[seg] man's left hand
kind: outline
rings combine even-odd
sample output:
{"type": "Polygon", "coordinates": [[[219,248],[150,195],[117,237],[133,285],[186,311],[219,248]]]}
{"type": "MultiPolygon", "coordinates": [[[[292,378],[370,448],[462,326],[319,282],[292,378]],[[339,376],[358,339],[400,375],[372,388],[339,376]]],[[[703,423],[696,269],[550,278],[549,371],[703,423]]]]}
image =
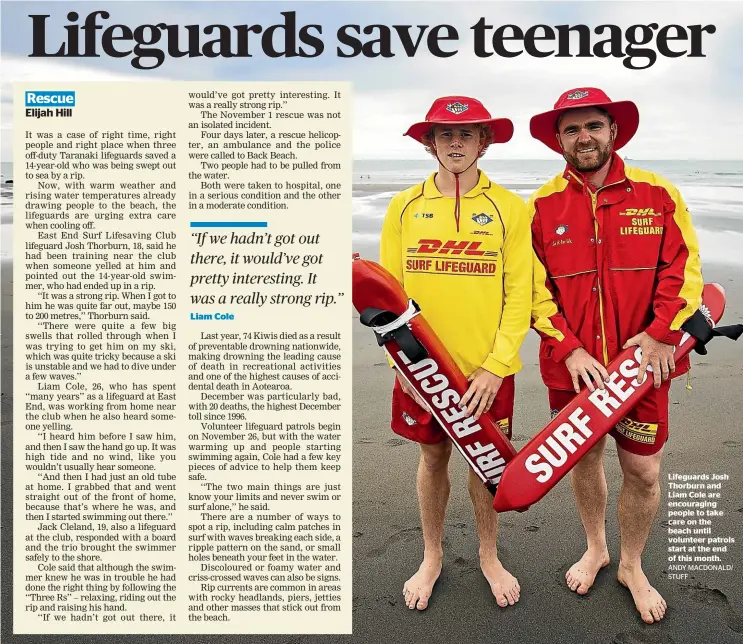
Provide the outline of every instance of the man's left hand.
{"type": "Polygon", "coordinates": [[[474,419],[478,420],[481,415],[489,411],[503,380],[504,379],[482,368],[479,368],[468,377],[470,385],[460,401],[460,408],[466,407],[467,414],[472,415],[474,410],[474,419]]]}
{"type": "Polygon", "coordinates": [[[642,351],[642,358],[636,382],[643,383],[645,379],[648,365],[652,368],[654,387],[659,389],[662,381],[667,381],[675,369],[674,354],[675,346],[657,341],[646,333],[642,332],[631,338],[624,344],[623,349],[632,346],[639,346],[642,351]]]}

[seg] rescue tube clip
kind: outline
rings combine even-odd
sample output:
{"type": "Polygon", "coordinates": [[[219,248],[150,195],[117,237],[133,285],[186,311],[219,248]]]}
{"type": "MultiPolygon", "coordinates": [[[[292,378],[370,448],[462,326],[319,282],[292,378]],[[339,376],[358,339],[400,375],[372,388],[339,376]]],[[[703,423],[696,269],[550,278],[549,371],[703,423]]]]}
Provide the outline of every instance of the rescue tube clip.
{"type": "Polygon", "coordinates": [[[396,316],[392,311],[370,307],[363,310],[360,314],[360,320],[362,324],[373,329],[379,346],[383,346],[394,339],[408,359],[414,363],[424,359],[429,356],[425,348],[412,333],[408,325],[409,321],[420,313],[420,307],[411,299],[408,309],[401,316],[396,316]]]}

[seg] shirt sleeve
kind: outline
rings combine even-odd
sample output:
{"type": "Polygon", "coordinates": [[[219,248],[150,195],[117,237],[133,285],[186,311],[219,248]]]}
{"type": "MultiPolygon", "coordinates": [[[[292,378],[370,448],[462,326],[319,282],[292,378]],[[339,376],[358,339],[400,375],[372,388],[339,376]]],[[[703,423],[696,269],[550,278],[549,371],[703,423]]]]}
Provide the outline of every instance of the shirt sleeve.
{"type": "Polygon", "coordinates": [[[402,234],[401,211],[400,199],[398,195],[391,200],[383,223],[380,240],[380,264],[388,271],[404,286],[402,248],[402,234]]]}
{"type": "MultiPolygon", "coordinates": [[[[400,201],[397,195],[391,200],[383,223],[380,240],[380,265],[388,271],[404,286],[402,251],[402,233],[400,201]]],[[[387,356],[390,367],[395,368],[394,362],[387,356]]]]}
{"type": "Polygon", "coordinates": [[[665,226],[661,246],[657,274],[657,285],[653,302],[654,320],[646,330],[647,334],[658,341],[671,344],[678,340],[680,326],[700,307],[703,285],[698,241],[688,209],[679,192],[671,186],[665,187],[666,197],[664,204],[665,226]]]}
{"type": "Polygon", "coordinates": [[[481,367],[500,377],[511,375],[517,371],[516,365],[520,347],[530,327],[532,268],[531,232],[525,204],[520,198],[515,198],[509,210],[503,248],[503,310],[499,327],[496,332],[493,348],[481,367]]]}
{"type": "Polygon", "coordinates": [[[554,285],[545,268],[545,257],[540,217],[536,200],[533,196],[528,203],[527,210],[531,218],[533,275],[532,309],[531,314],[533,327],[537,332],[547,348],[547,354],[556,362],[562,362],[573,350],[583,346],[577,338],[570,330],[566,321],[559,308],[554,285]]]}

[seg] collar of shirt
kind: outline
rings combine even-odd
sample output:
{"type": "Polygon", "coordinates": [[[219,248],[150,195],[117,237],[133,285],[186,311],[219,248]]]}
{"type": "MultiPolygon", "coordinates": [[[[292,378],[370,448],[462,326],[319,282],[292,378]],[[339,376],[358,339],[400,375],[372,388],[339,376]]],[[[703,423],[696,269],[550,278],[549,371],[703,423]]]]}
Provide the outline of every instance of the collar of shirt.
{"type": "MultiPolygon", "coordinates": [[[[616,152],[612,152],[610,169],[603,186],[615,185],[626,180],[625,166],[624,162],[616,152]]],[[[562,176],[567,180],[576,188],[582,191],[585,186],[589,190],[595,192],[596,188],[589,182],[585,176],[568,163],[562,176]]]]}
{"type": "MultiPolygon", "coordinates": [[[[491,185],[490,180],[482,170],[478,170],[479,174],[479,179],[477,184],[469,191],[461,196],[463,198],[470,198],[475,197],[485,192],[491,185]]],[[[432,173],[424,182],[423,193],[424,198],[431,199],[442,198],[443,196],[436,186],[435,181],[436,173],[432,173]]]]}

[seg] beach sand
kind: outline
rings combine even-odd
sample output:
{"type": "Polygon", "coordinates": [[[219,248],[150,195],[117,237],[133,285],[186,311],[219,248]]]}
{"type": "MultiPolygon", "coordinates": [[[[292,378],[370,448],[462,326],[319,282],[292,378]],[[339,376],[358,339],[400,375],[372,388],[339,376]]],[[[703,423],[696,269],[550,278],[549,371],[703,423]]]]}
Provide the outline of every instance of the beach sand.
{"type": "MultiPolygon", "coordinates": [[[[354,310],[354,642],[480,642],[484,641],[614,643],[717,643],[743,641],[743,557],[740,544],[733,546],[724,561],[735,566],[733,573],[694,572],[684,581],[667,579],[666,505],[668,473],[728,473],[731,478],[722,493],[724,517],[713,520],[713,535],[743,537],[743,502],[741,460],[743,449],[739,411],[743,344],[720,339],[710,345],[708,356],[693,355],[692,390],[686,390],[686,377],[678,378],[671,387],[671,437],[664,456],[661,479],[662,501],[644,557],[644,568],[649,579],[664,596],[670,607],[663,622],[649,627],[640,620],[628,591],[616,582],[618,547],[617,496],[621,477],[613,439],[609,440],[605,462],[609,493],[607,532],[612,563],[600,573],[590,594],[581,598],[565,587],[564,572],[583,554],[585,540],[567,476],[543,500],[525,512],[500,514],[499,552],[505,566],[520,580],[521,601],[503,610],[496,605],[479,567],[477,535],[466,485],[466,465],[456,450],[452,455],[452,491],[446,520],[443,571],[426,612],[410,611],[402,601],[402,585],[418,567],[423,551],[415,489],[418,446],[393,434],[389,427],[392,373],[370,330],[361,325],[354,310]]],[[[522,348],[523,370],[518,374],[513,443],[519,449],[550,420],[546,392],[538,374],[537,333],[530,331],[522,348]]],[[[732,272],[724,266],[706,266],[705,281],[718,281],[727,289],[728,305],[723,323],[743,322],[743,271],[732,272]]],[[[356,247],[364,258],[378,260],[375,244],[356,247]]]]}

